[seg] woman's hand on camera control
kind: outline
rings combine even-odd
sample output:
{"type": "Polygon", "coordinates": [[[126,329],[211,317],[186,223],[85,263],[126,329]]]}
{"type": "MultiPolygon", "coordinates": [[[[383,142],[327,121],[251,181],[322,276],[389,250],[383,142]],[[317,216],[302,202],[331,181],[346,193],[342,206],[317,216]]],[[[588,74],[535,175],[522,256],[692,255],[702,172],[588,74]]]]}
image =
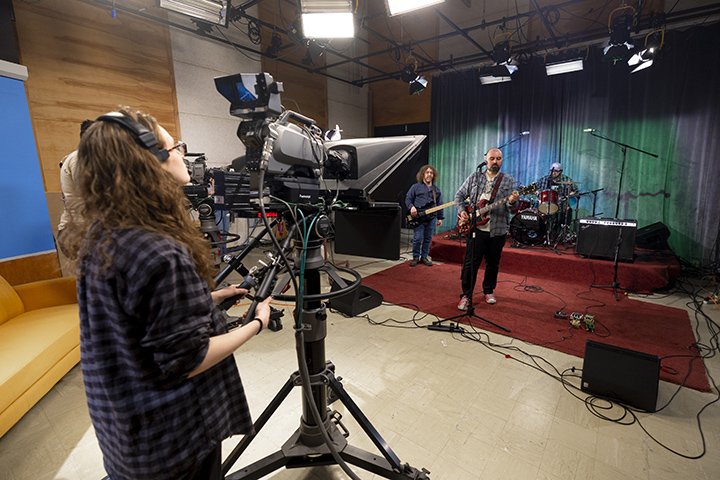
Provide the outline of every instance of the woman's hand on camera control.
{"type": "Polygon", "coordinates": [[[255,318],[259,318],[263,323],[263,329],[267,328],[269,324],[271,311],[270,308],[270,304],[272,300],[272,296],[270,296],[261,302],[256,305],[255,314],[255,318]]]}

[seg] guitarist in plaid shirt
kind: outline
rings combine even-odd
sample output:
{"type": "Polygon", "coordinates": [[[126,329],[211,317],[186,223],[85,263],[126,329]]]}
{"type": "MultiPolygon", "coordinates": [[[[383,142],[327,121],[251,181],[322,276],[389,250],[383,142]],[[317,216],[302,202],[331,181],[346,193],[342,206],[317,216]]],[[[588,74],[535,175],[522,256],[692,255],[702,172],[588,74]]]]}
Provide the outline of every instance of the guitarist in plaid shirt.
{"type": "Polygon", "coordinates": [[[481,262],[485,258],[485,270],[483,282],[484,301],[489,304],[496,304],[496,299],[493,293],[496,286],[501,254],[509,228],[510,206],[516,202],[519,196],[514,178],[509,175],[500,173],[503,159],[502,152],[497,148],[492,148],[484,155],[487,168],[485,172],[476,171],[467,178],[456,193],[455,200],[459,210],[458,224],[467,224],[471,219],[462,204],[468,197],[475,204],[483,200],[491,203],[506,198],[504,202],[488,212],[489,221],[484,222],[484,218],[477,218],[477,226],[468,233],[466,241],[466,250],[461,275],[462,292],[458,309],[467,311],[481,262]]]}
{"type": "Polygon", "coordinates": [[[422,215],[424,209],[434,207],[442,203],[440,191],[435,184],[437,177],[437,172],[435,168],[429,165],[424,165],[419,170],[416,176],[417,182],[409,190],[406,196],[406,207],[413,219],[418,219],[414,227],[413,242],[413,258],[410,262],[411,268],[422,262],[425,266],[432,266],[432,262],[428,257],[432,238],[436,225],[441,227],[444,216],[442,210],[426,215],[422,215]]]}

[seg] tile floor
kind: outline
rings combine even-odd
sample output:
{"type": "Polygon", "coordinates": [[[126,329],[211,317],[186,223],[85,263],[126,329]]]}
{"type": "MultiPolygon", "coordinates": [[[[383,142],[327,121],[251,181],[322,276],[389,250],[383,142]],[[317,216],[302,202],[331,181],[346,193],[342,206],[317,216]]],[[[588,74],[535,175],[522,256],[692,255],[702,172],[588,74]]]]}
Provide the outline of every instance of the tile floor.
{"type": "MultiPolygon", "coordinates": [[[[671,453],[650,439],[638,425],[623,426],[596,418],[557,381],[540,372],[481,345],[444,332],[371,325],[367,320],[330,314],[326,344],[327,358],[333,361],[347,391],[402,461],[431,471],[431,479],[456,480],[476,479],[551,480],[590,479],[624,480],[720,479],[720,403],[709,406],[701,417],[708,453],[700,460],[689,460],[671,453]]],[[[9,480],[100,479],[105,474],[85,404],[80,370],[77,366],[0,441],[0,478],[9,480]]],[[[235,354],[255,418],[297,367],[289,308],[281,332],[264,332],[235,354]]],[[[643,426],[662,443],[688,456],[697,455],[702,446],[695,416],[715,395],[683,389],[668,409],[656,414],[638,414],[643,426]]],[[[301,413],[300,391],[295,388],[232,470],[277,450],[297,427],[301,413]]],[[[527,344],[492,333],[488,336],[496,344],[510,343],[545,359],[559,370],[583,364],[579,358],[527,344]]],[[[338,466],[277,471],[266,478],[281,479],[346,479],[338,466]]],[[[343,413],[351,445],[376,452],[370,441],[339,401],[332,405],[343,413]]],[[[371,310],[372,321],[395,320],[410,328],[413,311],[390,305],[371,310]]],[[[351,265],[366,275],[397,263],[346,256],[351,265]]],[[[658,405],[665,404],[677,387],[661,381],[658,405]]],[[[685,297],[674,295],[655,300],[684,309],[685,297]]],[[[720,360],[716,356],[705,364],[720,379],[720,360]]],[[[354,467],[360,479],[381,478],[354,467]]],[[[224,442],[225,455],[232,449],[237,438],[224,442]]],[[[706,311],[718,322],[720,311],[709,307],[706,311]]],[[[701,327],[700,335],[707,344],[708,336],[701,327]]]]}

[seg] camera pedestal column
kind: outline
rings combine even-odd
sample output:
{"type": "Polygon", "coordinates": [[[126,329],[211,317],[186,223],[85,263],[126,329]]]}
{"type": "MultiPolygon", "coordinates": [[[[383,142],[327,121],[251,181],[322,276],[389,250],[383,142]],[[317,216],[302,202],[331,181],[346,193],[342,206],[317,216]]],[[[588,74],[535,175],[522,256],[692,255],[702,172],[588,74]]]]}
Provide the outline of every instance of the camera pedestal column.
{"type": "MultiPolygon", "coordinates": [[[[334,365],[325,359],[326,315],[325,305],[319,301],[306,302],[301,314],[304,337],[305,360],[310,375],[311,395],[336,450],[345,462],[389,479],[404,480],[429,480],[428,472],[403,464],[345,390],[341,382],[334,374],[334,365]],[[351,446],[347,440],[349,433],[342,423],[340,414],[328,408],[328,397],[331,401],[340,400],[379,450],[382,456],[351,446]]],[[[259,479],[282,467],[295,468],[337,464],[324,441],[320,428],[313,419],[308,398],[304,394],[302,398],[303,411],[300,426],[280,450],[238,471],[226,476],[226,480],[259,479]]],[[[295,371],[254,423],[254,433],[245,436],[222,464],[222,473],[226,474],[260,431],[295,386],[302,386],[301,374],[295,371]]],[[[318,269],[306,270],[305,291],[311,294],[320,292],[320,275],[318,269]]]]}

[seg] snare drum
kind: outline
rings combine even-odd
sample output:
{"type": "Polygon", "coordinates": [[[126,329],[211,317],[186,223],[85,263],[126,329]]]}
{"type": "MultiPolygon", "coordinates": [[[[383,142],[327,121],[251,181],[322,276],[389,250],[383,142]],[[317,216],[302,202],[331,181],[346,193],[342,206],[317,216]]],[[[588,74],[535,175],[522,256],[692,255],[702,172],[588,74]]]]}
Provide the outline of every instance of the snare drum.
{"type": "Polygon", "coordinates": [[[530,245],[536,245],[540,244],[544,241],[546,233],[546,226],[544,217],[537,211],[533,209],[527,209],[519,212],[511,219],[509,232],[512,238],[521,244],[530,245]]]}
{"type": "Polygon", "coordinates": [[[558,192],[555,190],[544,190],[539,193],[539,204],[538,209],[540,213],[547,215],[551,215],[555,214],[558,210],[558,192]]]}

